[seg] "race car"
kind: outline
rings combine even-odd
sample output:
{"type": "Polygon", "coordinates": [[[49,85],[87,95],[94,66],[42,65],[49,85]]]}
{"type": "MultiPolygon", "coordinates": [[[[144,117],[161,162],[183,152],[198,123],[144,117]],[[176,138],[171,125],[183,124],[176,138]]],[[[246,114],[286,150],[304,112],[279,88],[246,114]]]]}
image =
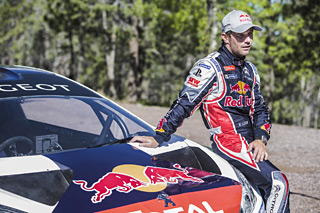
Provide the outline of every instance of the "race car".
{"type": "Polygon", "coordinates": [[[264,204],[258,189],[253,185],[234,167],[206,147],[178,135],[173,135],[170,141],[156,148],[143,148],[137,143],[128,143],[133,136],[140,135],[155,136],[155,128],[117,104],[78,82],[52,72],[24,66],[0,66],[0,212],[123,212],[138,213],[161,212],[165,213],[186,212],[222,213],[233,212],[263,212],[264,204]]]}

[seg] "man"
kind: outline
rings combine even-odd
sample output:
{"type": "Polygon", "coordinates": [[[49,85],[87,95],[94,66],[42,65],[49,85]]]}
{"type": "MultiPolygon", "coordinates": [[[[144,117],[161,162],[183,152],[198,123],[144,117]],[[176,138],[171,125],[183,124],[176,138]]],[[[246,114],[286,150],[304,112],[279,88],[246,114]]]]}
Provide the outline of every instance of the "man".
{"type": "Polygon", "coordinates": [[[167,114],[159,123],[154,137],[134,137],[130,142],[141,142],[140,146],[155,147],[170,139],[170,135],[181,125],[184,119],[190,116],[199,106],[205,124],[211,134],[212,146],[213,151],[218,154],[240,170],[248,179],[259,187],[266,204],[267,212],[289,212],[289,191],[287,177],[267,160],[266,144],[270,136],[271,125],[268,110],[260,90],[260,79],[256,68],[252,63],[245,61],[245,57],[249,54],[253,39],[253,30],[262,31],[261,27],[252,24],[250,16],[246,12],[234,10],[225,16],[222,22],[222,45],[219,50],[196,62],[188,76],[178,98],[173,104],[167,114]]]}

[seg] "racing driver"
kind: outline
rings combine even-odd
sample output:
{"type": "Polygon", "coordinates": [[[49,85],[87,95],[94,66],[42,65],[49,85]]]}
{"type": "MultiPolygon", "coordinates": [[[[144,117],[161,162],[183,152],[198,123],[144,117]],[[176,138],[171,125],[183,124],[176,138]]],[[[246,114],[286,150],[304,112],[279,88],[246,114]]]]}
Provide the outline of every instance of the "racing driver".
{"type": "Polygon", "coordinates": [[[249,54],[253,39],[253,30],[262,31],[261,27],[253,24],[249,15],[243,11],[233,10],[225,16],[222,22],[222,45],[219,50],[196,62],[190,71],[183,88],[167,113],[160,121],[156,130],[156,136],[152,137],[144,136],[136,136],[130,142],[141,142],[140,146],[151,147],[156,147],[165,141],[170,141],[170,136],[182,124],[184,119],[192,115],[195,110],[200,108],[203,120],[211,135],[212,150],[237,168],[252,182],[258,186],[264,199],[267,212],[289,212],[289,188],[286,176],[269,161],[266,147],[270,134],[271,126],[269,112],[260,90],[260,79],[256,68],[252,63],[245,61],[245,57],[249,54]]]}

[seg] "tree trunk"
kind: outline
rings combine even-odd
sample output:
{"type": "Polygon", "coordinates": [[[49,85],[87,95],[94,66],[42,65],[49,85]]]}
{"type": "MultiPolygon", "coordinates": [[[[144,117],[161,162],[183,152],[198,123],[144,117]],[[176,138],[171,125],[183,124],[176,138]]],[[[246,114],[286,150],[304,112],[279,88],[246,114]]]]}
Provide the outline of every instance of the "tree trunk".
{"type": "Polygon", "coordinates": [[[109,84],[109,88],[108,95],[111,97],[116,97],[115,80],[114,70],[115,62],[116,41],[115,27],[112,27],[112,32],[110,35],[108,32],[107,13],[105,10],[102,13],[103,28],[105,32],[105,41],[107,46],[106,47],[106,58],[107,72],[107,76],[109,84]]]}
{"type": "Polygon", "coordinates": [[[75,61],[73,42],[73,31],[71,27],[70,28],[68,32],[68,37],[70,45],[69,44],[70,56],[70,62],[69,69],[70,69],[68,77],[75,80],[76,76],[74,72],[74,65],[75,61]]]}
{"type": "Polygon", "coordinates": [[[134,33],[129,43],[130,63],[130,67],[128,77],[128,87],[129,91],[128,100],[131,102],[136,102],[137,100],[137,88],[136,79],[138,71],[139,61],[139,52],[138,31],[138,27],[137,18],[134,16],[131,17],[132,25],[132,29],[134,33]]]}
{"type": "Polygon", "coordinates": [[[209,52],[212,52],[216,50],[218,44],[217,44],[216,40],[216,36],[218,32],[218,26],[216,22],[217,22],[215,14],[217,13],[217,9],[215,6],[215,0],[207,0],[207,7],[208,21],[209,29],[211,29],[210,43],[211,41],[209,52]]]}
{"type": "Polygon", "coordinates": [[[314,128],[317,129],[318,127],[319,114],[320,100],[320,87],[317,94],[317,98],[315,106],[314,121],[314,128]]]}

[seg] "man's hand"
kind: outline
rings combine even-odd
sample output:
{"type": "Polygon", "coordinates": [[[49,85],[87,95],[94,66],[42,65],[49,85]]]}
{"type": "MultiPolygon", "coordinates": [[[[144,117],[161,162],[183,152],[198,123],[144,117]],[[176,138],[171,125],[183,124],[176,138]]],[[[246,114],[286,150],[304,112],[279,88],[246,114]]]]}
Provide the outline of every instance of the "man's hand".
{"type": "Polygon", "coordinates": [[[154,148],[158,147],[159,143],[152,137],[148,136],[136,136],[132,138],[129,143],[137,142],[141,144],[138,146],[145,147],[154,148]]]}
{"type": "Polygon", "coordinates": [[[257,139],[255,140],[249,144],[248,151],[249,152],[251,152],[253,149],[253,160],[256,162],[260,161],[267,160],[268,156],[268,153],[266,151],[266,147],[264,143],[259,139],[257,139]]]}

